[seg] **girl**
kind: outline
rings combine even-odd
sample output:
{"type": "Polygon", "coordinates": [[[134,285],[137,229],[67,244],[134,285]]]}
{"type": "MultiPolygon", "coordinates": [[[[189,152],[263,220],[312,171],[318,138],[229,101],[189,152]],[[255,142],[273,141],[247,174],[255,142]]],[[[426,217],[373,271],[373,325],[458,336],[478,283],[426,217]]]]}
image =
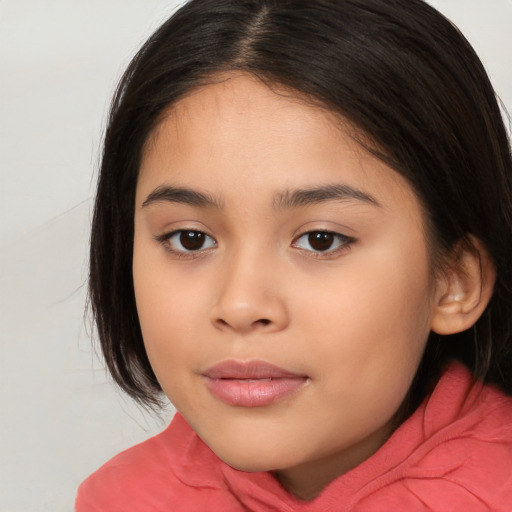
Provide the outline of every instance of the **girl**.
{"type": "Polygon", "coordinates": [[[190,0],[153,35],[130,64],[115,95],[106,136],[92,230],[90,294],[105,359],[116,382],[137,401],[157,407],[163,391],[179,411],[165,432],[113,458],[80,486],[76,511],[287,511],[488,510],[512,511],[512,168],[509,144],[493,90],[478,58],[462,35],[440,14],[420,0],[190,0]]]}

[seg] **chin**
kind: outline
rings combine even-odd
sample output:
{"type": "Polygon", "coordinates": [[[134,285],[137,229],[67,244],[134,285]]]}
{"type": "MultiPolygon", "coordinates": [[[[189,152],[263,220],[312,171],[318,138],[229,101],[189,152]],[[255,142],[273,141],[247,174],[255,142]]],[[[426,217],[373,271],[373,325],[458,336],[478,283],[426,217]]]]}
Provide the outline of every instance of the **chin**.
{"type": "Polygon", "coordinates": [[[237,470],[251,473],[272,471],[295,465],[294,463],[287,464],[284,456],[273,451],[273,453],[266,453],[258,447],[254,447],[254,449],[241,448],[238,450],[232,448],[225,450],[220,449],[218,450],[210,446],[212,450],[220,459],[231,467],[237,470]]]}

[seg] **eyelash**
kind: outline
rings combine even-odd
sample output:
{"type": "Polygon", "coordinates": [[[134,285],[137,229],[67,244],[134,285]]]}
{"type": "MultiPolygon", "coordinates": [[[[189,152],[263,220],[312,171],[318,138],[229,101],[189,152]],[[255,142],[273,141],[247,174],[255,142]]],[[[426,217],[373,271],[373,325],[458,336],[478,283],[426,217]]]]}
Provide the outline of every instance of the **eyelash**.
{"type": "MultiPolygon", "coordinates": [[[[356,240],[353,238],[336,232],[325,230],[313,230],[304,233],[294,239],[291,246],[305,252],[310,253],[309,256],[320,258],[326,258],[333,257],[347,250],[356,240]],[[314,248],[311,244],[311,237],[315,235],[320,243],[327,242],[328,247],[323,250],[314,248]],[[298,242],[305,239],[310,248],[301,247],[298,242]],[[334,249],[330,246],[335,243],[339,244],[334,249]]],[[[155,237],[156,240],[164,246],[167,251],[178,257],[187,258],[193,258],[215,247],[217,243],[215,239],[202,231],[191,229],[180,229],[155,237]],[[184,247],[181,238],[184,234],[193,235],[197,240],[202,241],[201,246],[196,249],[188,249],[184,247]],[[177,249],[172,247],[172,241],[175,237],[178,239],[174,241],[181,245],[183,249],[177,249]],[[210,243],[209,247],[204,247],[205,242],[210,243]]]]}
{"type": "Polygon", "coordinates": [[[156,240],[162,244],[167,251],[178,257],[189,258],[193,258],[206,251],[216,246],[217,242],[210,236],[202,231],[191,229],[180,229],[156,237],[156,240]],[[188,249],[183,246],[183,241],[178,239],[185,234],[193,234],[198,239],[202,238],[206,241],[209,240],[214,243],[210,247],[204,248],[202,243],[198,249],[188,249]],[[177,242],[180,243],[184,250],[176,249],[172,247],[172,239],[176,237],[178,238],[177,242]]]}
{"type": "Polygon", "coordinates": [[[325,230],[312,230],[302,234],[293,240],[292,246],[312,254],[310,256],[321,258],[325,258],[334,257],[347,250],[356,240],[352,237],[331,231],[325,230]],[[323,241],[320,237],[329,237],[327,241],[331,241],[331,244],[337,242],[338,245],[334,248],[329,247],[324,250],[315,250],[312,246],[310,237],[317,236],[317,240],[321,242],[323,241]],[[307,249],[303,247],[298,247],[298,243],[303,238],[307,238],[307,243],[312,249],[307,249]]]}

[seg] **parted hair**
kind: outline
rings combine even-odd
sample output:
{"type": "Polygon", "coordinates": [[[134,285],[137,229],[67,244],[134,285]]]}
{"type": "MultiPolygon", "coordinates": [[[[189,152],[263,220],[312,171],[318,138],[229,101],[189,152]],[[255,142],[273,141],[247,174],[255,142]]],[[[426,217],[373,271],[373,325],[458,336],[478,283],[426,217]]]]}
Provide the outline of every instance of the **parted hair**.
{"type": "Polygon", "coordinates": [[[146,42],[131,61],[113,97],[104,143],[91,233],[89,293],[90,303],[106,364],[115,381],[131,396],[145,405],[158,405],[161,390],[146,355],[136,308],[132,276],[135,192],[144,145],[160,120],[165,109],[197,87],[205,85],[221,72],[238,71],[249,73],[269,84],[284,86],[304,98],[340,115],[360,136],[360,144],[407,179],[425,211],[430,251],[435,255],[447,254],[459,244],[477,238],[488,252],[498,271],[494,294],[483,315],[471,329],[448,337],[431,333],[408,399],[409,414],[419,404],[449,359],[463,360],[475,377],[498,385],[512,394],[512,162],[509,141],[496,95],[480,60],[466,39],[452,23],[422,0],[190,0],[174,13],[146,42]]]}

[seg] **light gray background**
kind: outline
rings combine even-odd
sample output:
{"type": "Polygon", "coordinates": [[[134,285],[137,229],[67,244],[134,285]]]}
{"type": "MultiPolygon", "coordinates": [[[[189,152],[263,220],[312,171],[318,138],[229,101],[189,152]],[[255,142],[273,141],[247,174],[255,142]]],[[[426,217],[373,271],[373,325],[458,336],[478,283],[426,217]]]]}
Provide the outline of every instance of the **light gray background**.
{"type": "MultiPolygon", "coordinates": [[[[109,100],[118,77],[137,48],[180,2],[153,0],[0,0],[0,326],[1,338],[0,373],[0,512],[72,512],[75,490],[80,481],[115,453],[163,429],[171,414],[171,409],[159,419],[144,413],[114,389],[91,345],[88,324],[84,319],[86,260],[92,199],[102,131],[109,100]]],[[[503,101],[512,110],[512,0],[431,0],[433,4],[459,25],[480,54],[503,101]]]]}

